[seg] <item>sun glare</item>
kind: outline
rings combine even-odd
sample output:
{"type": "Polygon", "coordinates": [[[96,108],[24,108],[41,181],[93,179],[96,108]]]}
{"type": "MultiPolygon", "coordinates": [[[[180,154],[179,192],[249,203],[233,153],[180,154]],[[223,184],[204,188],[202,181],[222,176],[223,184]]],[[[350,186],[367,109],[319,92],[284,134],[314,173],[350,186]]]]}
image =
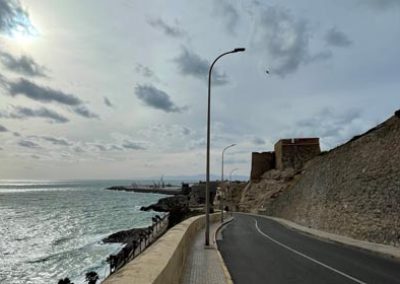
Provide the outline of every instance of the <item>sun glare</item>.
{"type": "Polygon", "coordinates": [[[14,24],[10,29],[8,33],[8,38],[18,43],[24,44],[26,43],[30,43],[39,36],[39,34],[37,30],[32,24],[29,19],[24,15],[22,15],[16,19],[15,20],[14,24]]]}
{"type": "Polygon", "coordinates": [[[24,44],[31,43],[39,36],[35,33],[28,33],[25,31],[17,29],[11,32],[9,38],[18,43],[24,44]]]}

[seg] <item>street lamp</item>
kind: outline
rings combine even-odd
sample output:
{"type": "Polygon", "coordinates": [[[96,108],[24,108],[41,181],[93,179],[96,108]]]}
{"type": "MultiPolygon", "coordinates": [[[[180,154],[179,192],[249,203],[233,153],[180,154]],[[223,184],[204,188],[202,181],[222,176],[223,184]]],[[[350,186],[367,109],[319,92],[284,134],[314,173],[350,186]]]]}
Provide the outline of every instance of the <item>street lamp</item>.
{"type": "Polygon", "coordinates": [[[210,193],[209,185],[210,163],[210,119],[211,97],[211,77],[212,69],[216,62],[222,57],[229,54],[239,52],[244,52],[246,48],[235,48],[235,49],[224,53],[220,55],[214,60],[209,69],[208,80],[208,100],[207,123],[207,139],[206,162],[206,194],[205,203],[206,201],[205,212],[206,217],[205,224],[205,245],[209,247],[209,231],[210,227],[209,216],[209,211],[210,207],[209,200],[209,191],[210,193]]]}
{"type": "MultiPolygon", "coordinates": [[[[224,183],[224,154],[226,150],[236,145],[237,144],[231,144],[223,149],[222,154],[221,172],[221,194],[222,192],[222,187],[224,183]]],[[[221,224],[223,221],[223,211],[222,194],[220,198],[221,210],[221,224]]]]}
{"type": "Polygon", "coordinates": [[[236,172],[234,171],[238,170],[238,168],[233,169],[230,173],[230,177],[229,180],[231,181],[232,180],[232,176],[233,172],[236,172]]]}

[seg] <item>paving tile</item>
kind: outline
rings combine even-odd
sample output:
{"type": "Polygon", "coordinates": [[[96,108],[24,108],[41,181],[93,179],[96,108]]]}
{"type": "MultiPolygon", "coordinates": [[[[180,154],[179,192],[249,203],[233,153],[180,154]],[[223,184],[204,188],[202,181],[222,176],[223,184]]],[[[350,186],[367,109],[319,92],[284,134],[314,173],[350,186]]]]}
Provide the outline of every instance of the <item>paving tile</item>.
{"type": "Polygon", "coordinates": [[[213,223],[210,228],[210,247],[205,248],[204,243],[204,236],[205,232],[204,229],[198,232],[190,249],[187,257],[181,284],[222,284],[226,283],[223,267],[215,245],[213,242],[213,234],[220,223],[213,223]]]}

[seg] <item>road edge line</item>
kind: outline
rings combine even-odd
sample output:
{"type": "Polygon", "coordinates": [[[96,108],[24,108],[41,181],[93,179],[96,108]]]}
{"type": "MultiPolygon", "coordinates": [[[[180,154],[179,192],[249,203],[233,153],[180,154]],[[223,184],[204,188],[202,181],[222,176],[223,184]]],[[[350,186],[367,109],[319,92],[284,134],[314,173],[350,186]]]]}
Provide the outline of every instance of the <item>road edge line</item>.
{"type": "Polygon", "coordinates": [[[221,265],[224,273],[225,279],[227,283],[228,284],[234,284],[230,273],[222,256],[219,250],[218,245],[216,239],[216,237],[218,233],[223,227],[235,219],[234,218],[233,215],[231,218],[227,220],[220,224],[214,232],[213,238],[213,242],[216,249],[217,254],[220,260],[221,265]]]}
{"type": "Polygon", "coordinates": [[[278,241],[265,233],[259,228],[258,223],[256,219],[254,219],[255,221],[255,226],[258,232],[265,237],[274,243],[290,251],[291,252],[296,254],[325,268],[334,272],[351,280],[357,283],[362,284],[367,284],[367,283],[357,278],[339,270],[316,259],[305,254],[293,248],[278,241]]]}
{"type": "Polygon", "coordinates": [[[234,213],[260,217],[275,221],[288,228],[292,230],[296,230],[300,233],[311,236],[317,239],[327,242],[336,243],[347,247],[354,248],[376,255],[383,257],[387,259],[395,260],[400,261],[400,249],[392,246],[360,240],[327,232],[312,228],[309,228],[286,219],[265,215],[261,215],[252,213],[238,212],[234,213]]]}

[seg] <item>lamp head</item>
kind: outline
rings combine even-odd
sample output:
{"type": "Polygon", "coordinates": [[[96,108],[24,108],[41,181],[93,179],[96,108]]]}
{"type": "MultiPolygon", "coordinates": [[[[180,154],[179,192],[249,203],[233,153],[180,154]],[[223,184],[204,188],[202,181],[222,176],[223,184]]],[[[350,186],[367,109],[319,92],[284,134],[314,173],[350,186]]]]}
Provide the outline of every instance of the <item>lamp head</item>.
{"type": "Polygon", "coordinates": [[[235,52],[244,52],[245,50],[245,48],[236,48],[232,51],[235,52]]]}

